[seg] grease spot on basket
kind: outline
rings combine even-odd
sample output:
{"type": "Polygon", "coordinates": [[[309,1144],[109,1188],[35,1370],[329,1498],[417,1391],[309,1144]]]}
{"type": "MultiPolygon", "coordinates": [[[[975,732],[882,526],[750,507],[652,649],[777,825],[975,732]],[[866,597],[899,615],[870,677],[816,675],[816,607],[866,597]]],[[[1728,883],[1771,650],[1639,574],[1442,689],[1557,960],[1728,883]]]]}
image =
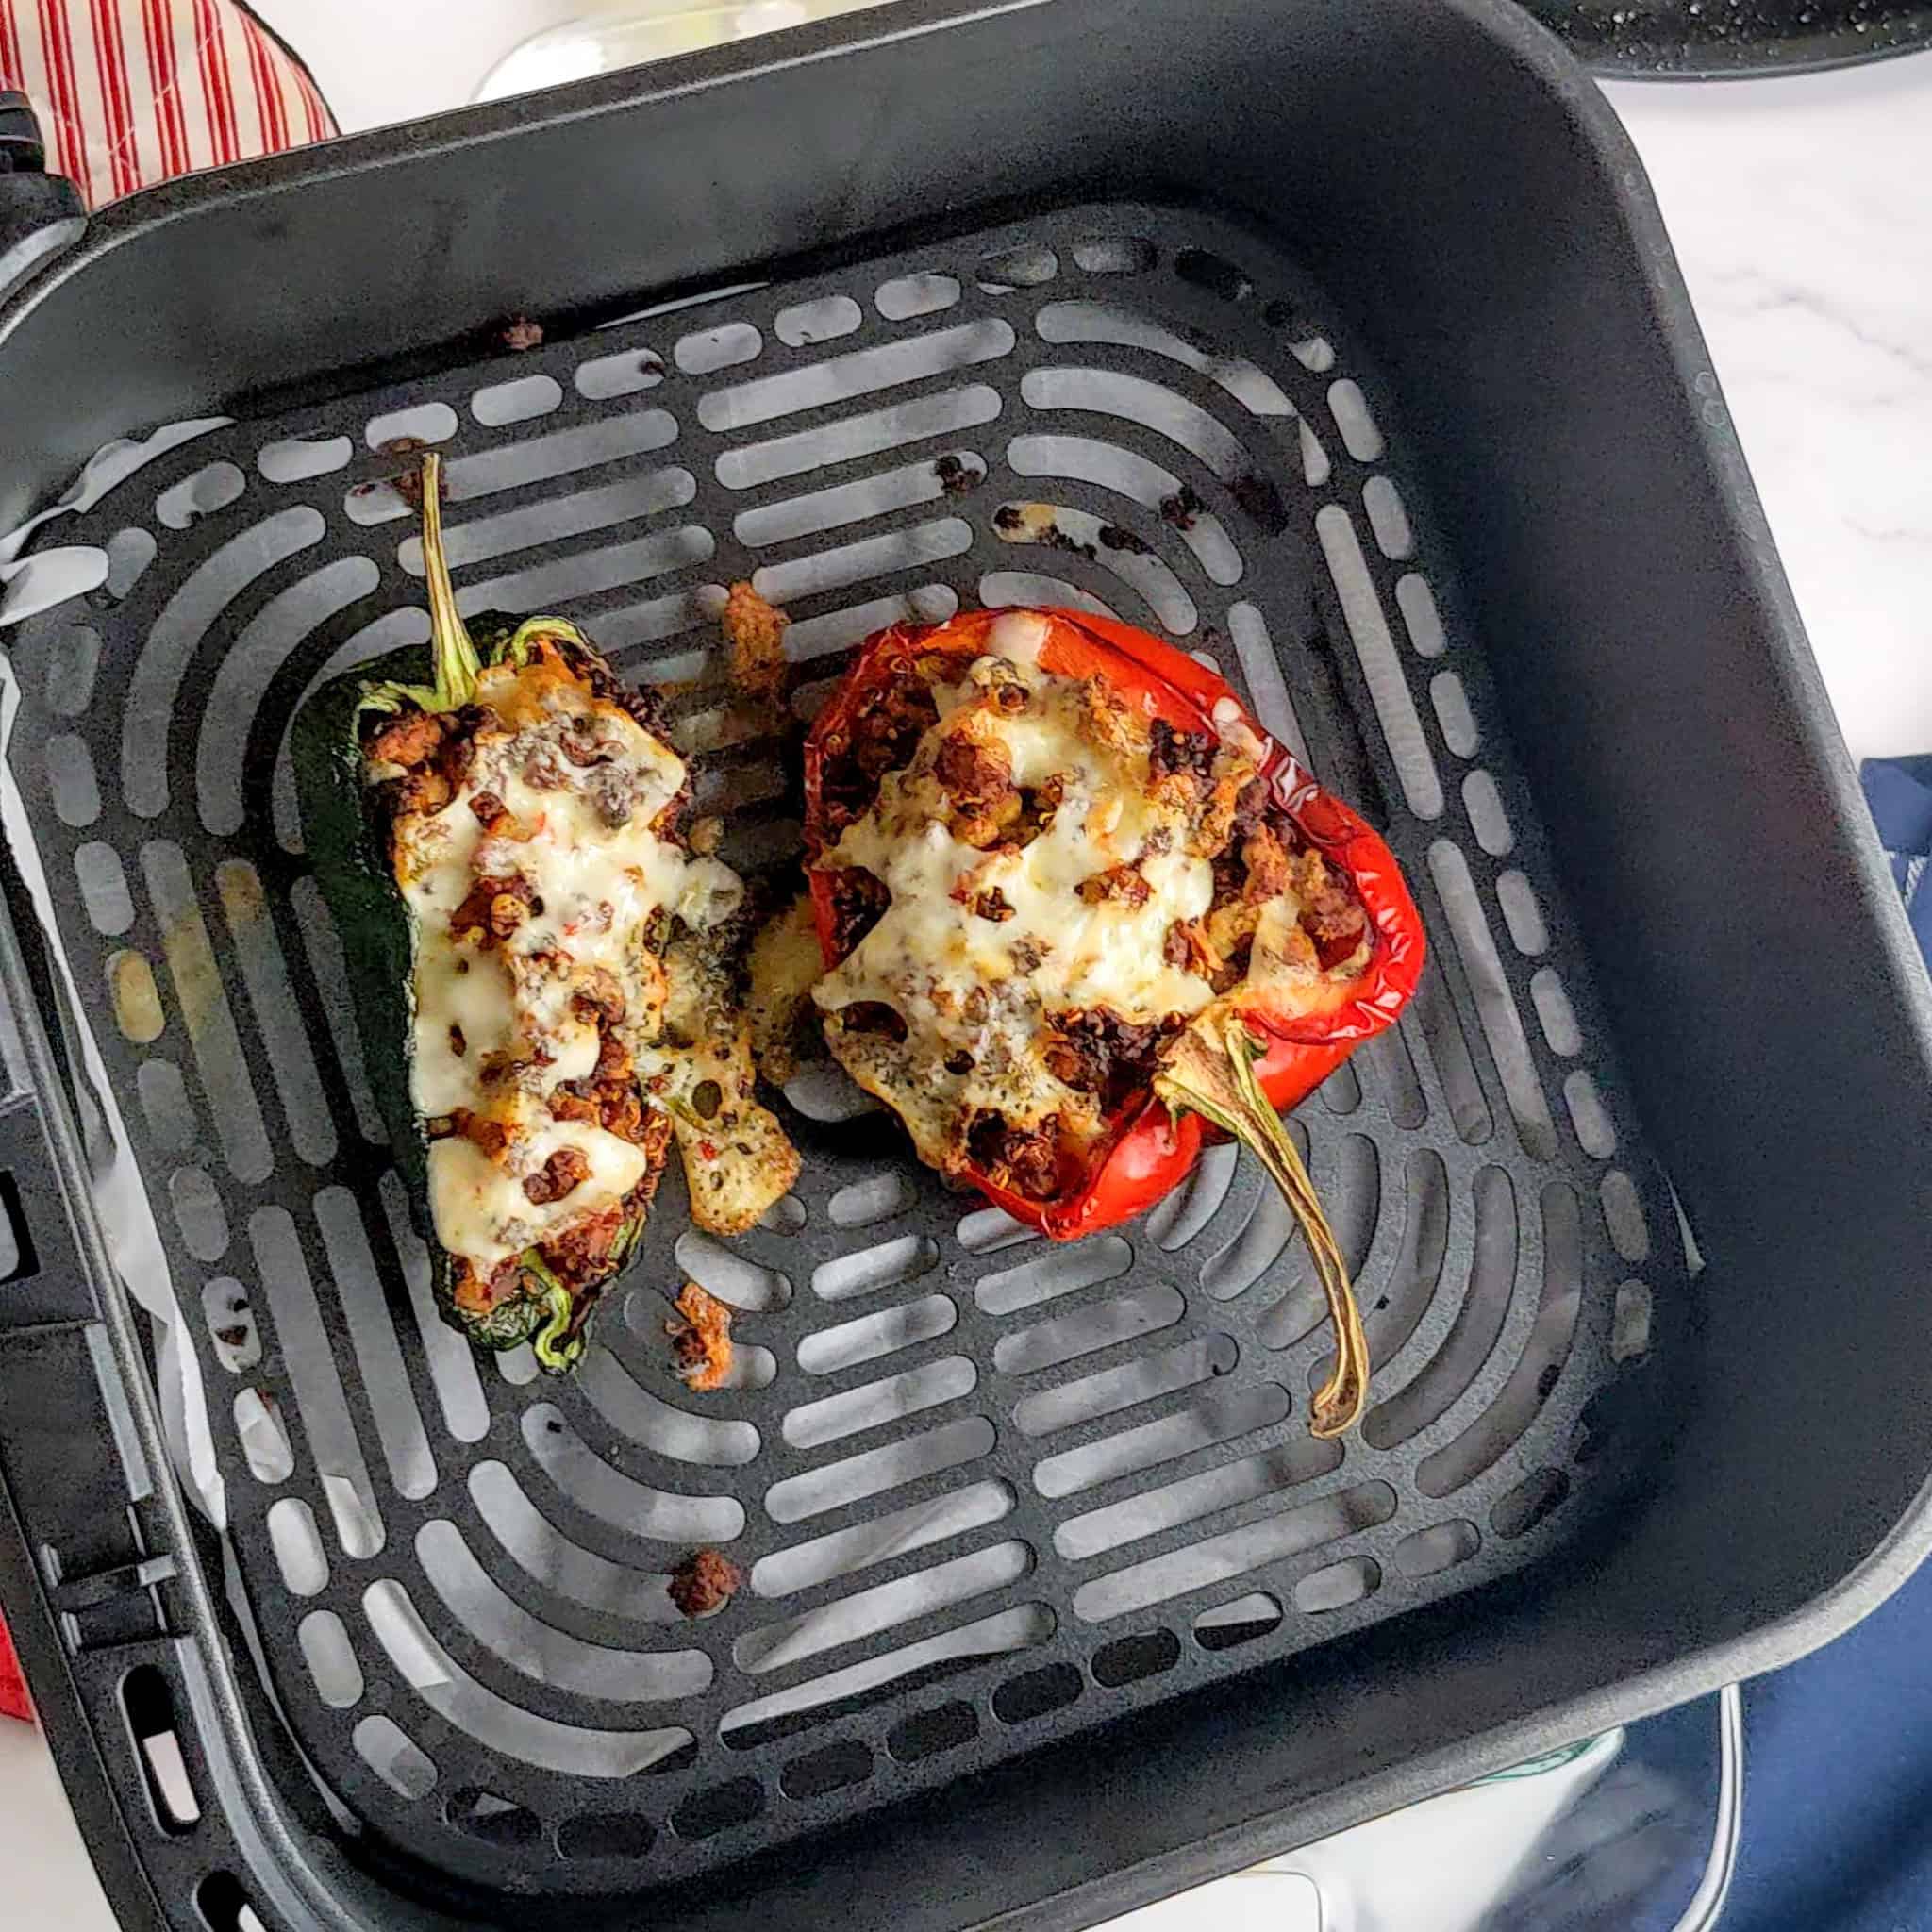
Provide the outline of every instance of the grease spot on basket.
{"type": "Polygon", "coordinates": [[[166,1019],[150,963],[142,953],[127,949],[114,952],[108,960],[108,986],[117,1024],[124,1037],[136,1044],[150,1044],[165,1031],[166,1019]]]}
{"type": "Polygon", "coordinates": [[[1145,238],[1135,236],[1101,236],[1074,242],[1070,252],[1076,267],[1091,275],[1133,275],[1145,273],[1155,266],[1158,255],[1154,243],[1145,238]]]}
{"type": "Polygon", "coordinates": [[[102,646],[100,632],[87,625],[69,625],[57,631],[45,644],[43,700],[50,710],[64,717],[78,717],[86,712],[92,700],[102,646]]]}
{"type": "Polygon", "coordinates": [[[1059,263],[1054,251],[1043,244],[1032,243],[985,256],[977,266],[976,282],[982,292],[998,295],[1012,293],[1018,289],[1039,286],[1058,276],[1059,263]]]}

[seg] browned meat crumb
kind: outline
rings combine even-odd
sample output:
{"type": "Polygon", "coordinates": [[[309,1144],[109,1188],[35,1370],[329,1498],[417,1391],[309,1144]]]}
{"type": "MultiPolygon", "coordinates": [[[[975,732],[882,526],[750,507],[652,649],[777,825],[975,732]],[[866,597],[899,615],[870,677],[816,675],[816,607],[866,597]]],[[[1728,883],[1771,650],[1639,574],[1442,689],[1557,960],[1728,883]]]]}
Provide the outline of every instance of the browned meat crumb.
{"type": "Polygon", "coordinates": [[[580,1149],[566,1147],[554,1152],[539,1172],[525,1177],[522,1186],[525,1196],[535,1205],[548,1205],[567,1197],[590,1174],[590,1159],[580,1149]]]}
{"type": "Polygon", "coordinates": [[[586,1278],[606,1266],[609,1251],[627,1216],[625,1206],[619,1202],[598,1215],[575,1224],[544,1242],[541,1252],[548,1266],[566,1283],[586,1278]]]}
{"type": "Polygon", "coordinates": [[[1241,895],[1253,902],[1263,902],[1279,896],[1291,884],[1292,865],[1290,856],[1269,828],[1264,825],[1252,832],[1242,842],[1240,857],[1247,869],[1241,895]]]}
{"type": "Polygon", "coordinates": [[[955,497],[969,493],[979,479],[979,473],[972,468],[957,454],[948,453],[939,458],[934,464],[935,474],[946,497],[955,497]]]}
{"type": "Polygon", "coordinates": [[[530,882],[518,874],[506,876],[487,876],[477,880],[451,918],[450,936],[458,941],[474,938],[483,947],[511,936],[529,915],[536,895],[530,882]]]}
{"type": "Polygon", "coordinates": [[[1143,906],[1151,895],[1152,888],[1147,879],[1132,865],[1120,864],[1087,878],[1078,887],[1078,896],[1089,905],[1115,901],[1132,907],[1143,906]]]}
{"type": "Polygon", "coordinates": [[[833,940],[837,952],[841,958],[857,947],[876,924],[891,903],[891,890],[874,874],[861,866],[838,869],[829,874],[833,903],[833,940]]]}
{"type": "Polygon", "coordinates": [[[453,1131],[468,1140],[492,1160],[500,1158],[508,1145],[509,1132],[508,1125],[500,1120],[459,1108],[450,1118],[453,1131]]]}
{"type": "Polygon", "coordinates": [[[365,754],[370,762],[393,764],[408,769],[425,763],[441,749],[445,732],[445,716],[436,712],[414,710],[406,712],[378,728],[367,743],[365,754]]]}
{"type": "Polygon", "coordinates": [[[674,1304],[679,1320],[669,1326],[682,1381],[694,1391],[707,1392],[723,1386],[730,1372],[733,1357],[730,1307],[696,1283],[687,1281],[674,1304]]]}
{"type": "Polygon", "coordinates": [[[743,1576],[739,1567],[714,1549],[705,1547],[683,1558],[672,1571],[667,1590],[672,1601],[684,1616],[696,1619],[724,1607],[742,1586],[743,1576]]]}
{"type": "Polygon", "coordinates": [[[1345,877],[1316,854],[1306,855],[1321,867],[1321,883],[1306,892],[1299,924],[1314,946],[1320,966],[1325,971],[1342,963],[1357,950],[1366,935],[1368,922],[1365,909],[1355,896],[1345,877]]]}
{"type": "MultiPolygon", "coordinates": [[[[397,494],[411,510],[421,512],[423,501],[423,486],[421,465],[412,464],[389,478],[397,494]]],[[[377,453],[386,456],[413,456],[429,447],[425,440],[419,437],[406,436],[387,441],[378,446],[377,453]]],[[[448,471],[444,469],[439,473],[439,499],[446,502],[448,494],[448,471]]]]}
{"type": "Polygon", "coordinates": [[[723,614],[723,626],[730,650],[729,677],[735,687],[754,696],[772,698],[782,690],[787,673],[783,638],[790,620],[745,581],[732,585],[723,614]]]}
{"type": "Polygon", "coordinates": [[[1204,512],[1206,506],[1191,484],[1183,483],[1177,491],[1162,500],[1159,506],[1159,513],[1164,521],[1176,529],[1184,532],[1192,529],[1198,517],[1204,512]]]}
{"type": "Polygon", "coordinates": [[[519,315],[510,319],[501,329],[501,341],[506,348],[518,352],[528,351],[541,345],[544,339],[544,330],[541,325],[525,316],[519,315]]]}
{"type": "Polygon", "coordinates": [[[1056,1192],[1058,1183],[1058,1116],[1049,1117],[1032,1128],[1011,1126],[997,1111],[979,1114],[967,1132],[968,1152],[974,1165],[990,1179],[1032,1199],[1048,1199],[1056,1192]]]}
{"type": "Polygon", "coordinates": [[[1055,1076],[1077,1091],[1096,1093],[1108,1110],[1124,1103],[1132,1093],[1149,1086],[1157,1070],[1160,1046],[1179,1026],[1179,1016],[1161,1022],[1131,1023],[1106,1008],[1061,1014],[1044,1045],[1044,1059],[1055,1076]]]}

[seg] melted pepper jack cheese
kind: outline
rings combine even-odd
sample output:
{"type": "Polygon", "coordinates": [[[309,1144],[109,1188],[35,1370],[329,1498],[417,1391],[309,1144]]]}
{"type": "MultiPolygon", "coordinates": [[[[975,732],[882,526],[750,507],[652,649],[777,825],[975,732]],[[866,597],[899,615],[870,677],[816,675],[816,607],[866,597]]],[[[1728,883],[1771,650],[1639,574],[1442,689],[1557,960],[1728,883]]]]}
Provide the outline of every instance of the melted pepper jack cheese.
{"type": "MultiPolygon", "coordinates": [[[[695,929],[731,916],[743,893],[736,874],[711,858],[691,858],[651,827],[686,781],[684,761],[617,705],[596,696],[563,666],[545,658],[520,669],[507,662],[482,672],[475,702],[484,712],[461,782],[441,809],[400,813],[391,833],[395,874],[413,921],[415,942],[412,1096],[418,1113],[430,1121],[465,1113],[503,1130],[498,1153],[458,1132],[432,1141],[428,1162],[428,1200],[439,1242],[486,1276],[504,1260],[613,1207],[646,1175],[643,1147],[590,1121],[554,1119],[548,1101],[562,1082],[589,1079],[600,1058],[599,1009],[623,1002],[612,1033],[638,1058],[657,1040],[666,993],[663,966],[649,939],[655,914],[675,914],[695,929]],[[521,882],[514,928],[500,935],[473,925],[485,882],[521,882]],[[557,1200],[534,1201],[524,1184],[564,1152],[581,1156],[588,1173],[557,1200]]],[[[391,774],[372,763],[372,781],[391,774]]]]}
{"type": "Polygon", "coordinates": [[[1100,1129],[1098,1103],[1055,1077],[1041,1053],[1052,1015],[1100,1008],[1142,1024],[1195,1015],[1215,998],[1208,979],[1165,958],[1169,929],[1208,912],[1214,889],[1212,863],[1187,849],[1193,824],[1187,805],[1150,787],[1146,718],[1107,714],[1090,688],[1040,668],[1041,620],[1017,613],[992,627],[988,651],[956,686],[934,686],[939,714],[908,767],[886,775],[873,808],[847,827],[823,865],[864,868],[889,888],[891,903],[871,931],[814,991],[837,1056],[857,1080],[900,1111],[924,1159],[946,1169],[961,1162],[967,1127],[981,1109],[1025,1127],[1055,1117],[1075,1141],[1100,1129]],[[934,769],[945,741],[962,732],[979,744],[1001,748],[1029,813],[1021,834],[981,849],[958,836],[960,812],[934,769]],[[871,1029],[841,1026],[835,1017],[861,1002],[889,1006],[907,1025],[904,1044],[871,1029]],[[1103,896],[1081,886],[1124,866],[1145,881],[1145,895],[1103,896]],[[995,700],[1000,683],[1024,686],[1024,707],[1009,711],[995,700]]]}

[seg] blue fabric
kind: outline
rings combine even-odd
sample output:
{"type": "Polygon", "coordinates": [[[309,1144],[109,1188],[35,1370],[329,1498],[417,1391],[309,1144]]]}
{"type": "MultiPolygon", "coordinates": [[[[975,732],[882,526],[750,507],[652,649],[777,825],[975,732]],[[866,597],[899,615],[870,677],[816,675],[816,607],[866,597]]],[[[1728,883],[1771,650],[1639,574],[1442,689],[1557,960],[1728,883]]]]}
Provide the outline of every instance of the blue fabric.
{"type": "MultiPolygon", "coordinates": [[[[1740,1868],[1722,1932],[1932,1932],[1932,1565],[1846,1637],[1789,1669],[1745,1687],[1747,1783],[1740,1868]]],[[[1867,798],[1921,946],[1932,957],[1932,757],[1867,761],[1861,774],[1867,798]]]]}

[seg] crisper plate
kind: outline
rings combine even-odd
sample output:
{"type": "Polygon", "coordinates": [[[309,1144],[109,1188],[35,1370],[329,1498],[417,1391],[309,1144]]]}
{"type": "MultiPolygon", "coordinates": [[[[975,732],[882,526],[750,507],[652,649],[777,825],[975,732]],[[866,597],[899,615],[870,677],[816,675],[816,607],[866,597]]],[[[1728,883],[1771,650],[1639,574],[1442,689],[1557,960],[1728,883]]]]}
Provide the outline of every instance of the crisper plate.
{"type": "Polygon", "coordinates": [[[60,536],[108,549],[108,591],[25,625],[12,760],[46,867],[64,946],[120,1099],[206,1374],[238,1565],[279,1703],[316,1772],[365,1824],[445,1872],[508,1892],[626,1890],[683,1876],[1527,1564],[1574,1538],[1646,1453],[1684,1307],[1684,1266],[1669,1195],[1640,1146],[1553,869],[1391,415],[1326,307],[1246,233],[1197,213],[1105,205],[982,229],[827,275],[750,289],[210,432],[142,471],[60,536]],[[526,1351],[492,1365],[439,1324],[358,1062],[335,941],[300,852],[284,740],[304,693],[365,657],[426,635],[413,520],[379,445],[413,434],[448,452],[450,553],[464,607],[570,614],[634,677],[677,683],[678,734],[701,764],[700,807],[728,813],[727,856],[753,869],[790,860],[798,830],[777,715],[749,714],[716,684],[714,611],[741,575],[792,612],[793,708],[808,714],[855,641],[894,618],[1024,599],[1100,605],[1211,657],[1328,781],[1387,826],[1425,913],[1434,959],[1413,1011],[1299,1112],[1313,1168],[1357,1275],[1376,1368],[1372,1413],[1345,1446],[1309,1438],[1307,1402],[1327,1354],[1313,1273],[1280,1205],[1225,1148],[1141,1224],[1056,1250],[944,1188],[825,1076],[793,1086],[805,1175],[769,1226],[727,1249],[688,1230],[675,1178],[575,1380],[539,1381],[526,1351]],[[687,1273],[741,1308],[741,1385],[701,1399],[675,1381],[664,1322],[687,1273]],[[683,1623],[665,1598],[665,1572],[698,1543],[726,1547],[752,1585],[715,1620],[683,1623]]]}

